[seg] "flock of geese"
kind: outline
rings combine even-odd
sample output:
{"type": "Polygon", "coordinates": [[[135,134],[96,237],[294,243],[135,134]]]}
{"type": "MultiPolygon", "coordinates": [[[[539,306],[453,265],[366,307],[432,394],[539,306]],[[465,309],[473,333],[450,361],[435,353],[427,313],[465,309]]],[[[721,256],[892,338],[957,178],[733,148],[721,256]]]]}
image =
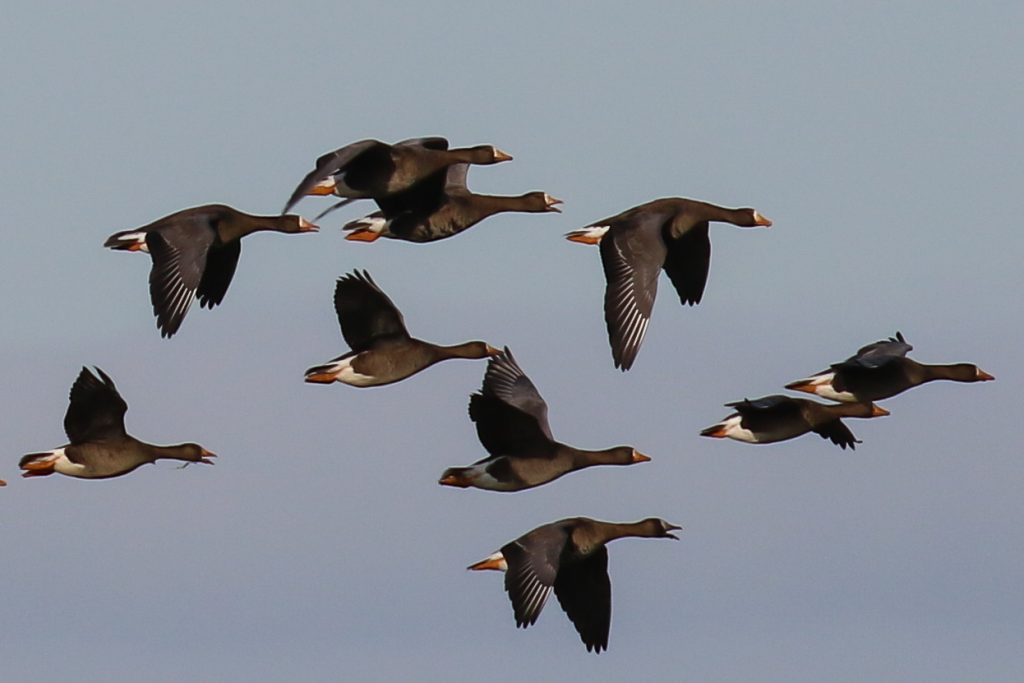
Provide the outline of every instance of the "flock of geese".
{"type": "MultiPolygon", "coordinates": [[[[222,303],[237,267],[243,237],[258,231],[300,233],[318,230],[314,223],[288,212],[306,195],[333,195],[341,199],[313,220],[357,199],[372,199],[380,210],[344,225],[349,240],[372,241],[381,237],[424,243],[451,237],[498,212],[558,212],[559,200],[542,191],[500,197],[473,193],[465,185],[469,166],[501,163],[513,157],[490,145],[451,149],[442,137],[426,137],[390,144],[366,139],[320,157],[313,170],[299,183],[279,216],[254,216],[220,204],[185,209],[143,226],[110,235],[104,246],[118,250],[147,252],[153,261],[148,288],[160,335],[171,338],[179,329],[194,299],[209,309],[222,303]]],[[[449,358],[489,359],[480,391],[470,396],[469,414],[488,457],[467,466],[447,468],[440,477],[440,485],[512,492],[543,485],[573,471],[597,465],[630,465],[651,460],[630,445],[588,451],[555,440],[547,420],[547,404],[506,346],[502,351],[478,340],[447,347],[412,337],[407,330],[402,313],[368,273],[356,270],[337,279],[333,301],[348,352],[305,371],[306,382],[371,387],[395,383],[449,358]]],[[[682,304],[695,305],[702,299],[710,266],[709,222],[724,222],[740,227],[770,227],[772,222],[753,208],[730,209],[691,199],[669,198],[650,201],[566,234],[570,241],[598,246],[606,280],[604,312],[614,365],[625,372],[633,365],[648,328],[661,270],[665,271],[682,304]]],[[[870,344],[825,370],[785,386],[835,401],[828,404],[779,394],[725,404],[736,411],[700,434],[752,443],[771,443],[813,432],[845,449],[859,443],[841,418],[887,416],[888,412],[874,403],[933,380],[984,381],[994,378],[973,364],[925,365],[906,357],[912,348],[898,331],[895,337],[870,344]]],[[[607,648],[612,604],[606,543],[622,537],[673,538],[680,527],[655,517],[628,524],[574,517],[542,525],[468,568],[502,570],[518,627],[534,624],[552,590],[588,649],[597,652],[607,648]]],[[[124,421],[127,404],[106,372],[83,368],[72,387],[64,424],[69,443],[54,450],[26,455],[19,462],[25,478],[57,474],[90,479],[117,477],[160,459],[211,464],[215,454],[195,443],[156,447],[126,434],[124,421]]]]}

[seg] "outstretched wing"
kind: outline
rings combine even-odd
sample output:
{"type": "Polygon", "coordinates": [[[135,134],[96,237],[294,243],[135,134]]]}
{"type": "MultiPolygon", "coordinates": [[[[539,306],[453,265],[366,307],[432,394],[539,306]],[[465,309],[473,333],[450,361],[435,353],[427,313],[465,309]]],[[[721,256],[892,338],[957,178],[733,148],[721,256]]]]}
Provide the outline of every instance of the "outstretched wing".
{"type": "Polygon", "coordinates": [[[314,170],[306,175],[293,192],[281,213],[286,215],[296,203],[320,182],[343,171],[350,162],[357,157],[372,150],[386,153],[388,145],[376,140],[364,140],[344,146],[334,151],[323,155],[317,159],[314,170]]]}
{"type": "Polygon", "coordinates": [[[376,339],[383,337],[408,337],[402,314],[388,297],[379,287],[365,270],[361,273],[357,270],[338,279],[334,295],[334,303],[343,337],[353,351],[359,352],[368,349],[376,339]]]}
{"type": "Polygon", "coordinates": [[[500,549],[508,568],[504,577],[505,588],[512,604],[517,626],[525,628],[535,623],[555,583],[559,570],[561,553],[568,539],[568,530],[562,525],[556,523],[541,526],[500,549]]]}
{"type": "Polygon", "coordinates": [[[635,221],[614,223],[600,243],[600,252],[607,283],[604,302],[604,313],[615,365],[625,371],[632,366],[649,324],[657,291],[657,280],[666,257],[666,246],[661,236],[662,217],[657,214],[637,214],[635,221]]]}
{"type": "Polygon", "coordinates": [[[607,648],[611,614],[611,585],[607,570],[608,555],[606,546],[601,545],[589,555],[578,560],[561,563],[553,589],[560,604],[575,627],[588,651],[592,650],[598,653],[607,648]]]}
{"type": "Polygon", "coordinates": [[[240,255],[241,240],[236,240],[220,248],[211,248],[207,254],[206,265],[196,293],[201,306],[211,309],[222,302],[235,272],[240,255]]]}
{"type": "Polygon", "coordinates": [[[851,356],[838,365],[847,366],[857,366],[865,368],[879,368],[891,363],[893,359],[904,358],[914,347],[906,342],[901,333],[897,332],[895,337],[878,341],[860,348],[855,355],[851,356]]]}
{"type": "Polygon", "coordinates": [[[110,377],[97,367],[98,377],[84,367],[71,388],[69,406],[64,419],[64,429],[72,444],[125,436],[124,417],[128,405],[120,395],[110,377]]]}
{"type": "MultiPolygon", "coordinates": [[[[447,175],[447,169],[443,168],[413,183],[410,187],[387,196],[375,197],[374,200],[387,219],[392,219],[401,214],[410,213],[418,218],[428,216],[443,202],[447,175]]],[[[424,137],[405,140],[394,146],[416,146],[444,152],[450,146],[444,137],[424,137]]]]}
{"type": "Polygon", "coordinates": [[[503,352],[489,360],[481,392],[471,395],[469,410],[470,417],[476,424],[478,435],[485,449],[493,455],[514,455],[542,457],[550,453],[554,445],[547,417],[547,405],[533,384],[518,365],[507,346],[503,352]]]}
{"type": "Polygon", "coordinates": [[[746,414],[767,411],[786,411],[799,412],[799,404],[795,402],[792,398],[782,395],[771,395],[755,399],[744,399],[740,401],[725,404],[725,406],[733,408],[741,414],[746,414]]]}
{"type": "Polygon", "coordinates": [[[384,214],[386,218],[391,219],[402,214],[411,214],[416,217],[426,217],[435,211],[442,203],[445,197],[445,187],[448,169],[442,169],[429,175],[405,189],[387,196],[374,198],[375,202],[384,214]]]}
{"type": "Polygon", "coordinates": [[[868,354],[866,355],[859,355],[851,357],[840,363],[831,365],[832,370],[841,371],[845,374],[853,375],[870,371],[872,376],[880,377],[879,371],[890,373],[898,373],[904,364],[904,355],[868,354]]]}
{"type": "Polygon", "coordinates": [[[676,238],[665,237],[667,251],[664,268],[679,296],[682,304],[696,305],[700,302],[707,282],[710,264],[711,250],[708,221],[696,225],[676,238]]]}
{"type": "Polygon", "coordinates": [[[773,395],[751,400],[746,398],[742,401],[725,404],[734,409],[741,417],[741,427],[756,432],[770,432],[779,424],[794,420],[803,420],[799,403],[789,397],[781,395],[773,395]]]}
{"type": "Polygon", "coordinates": [[[855,450],[855,444],[860,442],[854,436],[848,427],[838,418],[824,423],[813,429],[813,431],[822,437],[828,439],[833,443],[845,449],[849,446],[851,450],[855,450]]]}
{"type": "MultiPolygon", "coordinates": [[[[151,301],[162,336],[170,337],[177,331],[193,300],[196,291],[202,283],[208,254],[215,238],[210,214],[197,214],[182,218],[161,228],[147,233],[146,241],[152,260],[149,282],[151,301]]],[[[212,301],[215,291],[212,284],[207,299],[212,301]]],[[[225,282],[220,282],[225,292],[230,275],[225,282]]]]}

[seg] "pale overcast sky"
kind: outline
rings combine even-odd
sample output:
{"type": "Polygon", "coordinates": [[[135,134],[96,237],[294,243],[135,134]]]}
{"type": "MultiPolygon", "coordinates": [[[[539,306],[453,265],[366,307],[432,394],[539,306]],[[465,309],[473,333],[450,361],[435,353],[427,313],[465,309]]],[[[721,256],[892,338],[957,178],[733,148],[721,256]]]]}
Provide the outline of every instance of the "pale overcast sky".
{"type": "MultiPolygon", "coordinates": [[[[1024,469],[1019,436],[1022,246],[1024,6],[1006,1],[941,8],[934,3],[536,3],[206,3],[8,3],[0,24],[3,228],[0,268],[6,313],[0,336],[5,423],[0,519],[6,589],[0,619],[4,681],[654,681],[1019,681],[1024,679],[1024,469]],[[250,236],[224,304],[212,312],[194,307],[173,340],[159,338],[147,294],[148,257],[102,249],[106,236],[190,206],[219,201],[253,213],[275,213],[319,154],[366,137],[390,140],[444,134],[456,145],[497,144],[516,160],[470,171],[470,188],[501,195],[542,189],[566,201],[563,215],[502,215],[439,244],[346,243],[338,227],[375,207],[359,202],[323,220],[320,234],[250,236]],[[440,472],[484,457],[465,406],[483,377],[484,361],[447,362],[395,386],[367,390],[303,384],[302,370],[345,351],[331,303],[334,280],[364,267],[402,310],[413,335],[447,344],[478,338],[509,347],[547,400],[555,437],[585,448],[632,443],[654,460],[632,468],[594,468],[516,495],[439,487],[440,472]],[[703,304],[683,310],[665,277],[643,349],[629,374],[613,369],[601,310],[604,282],[597,250],[564,241],[566,231],[663,195],[757,208],[776,222],[770,231],[712,226],[713,262],[703,304]],[[768,447],[703,439],[697,432],[727,414],[723,402],[768,394],[899,329],[923,362],[974,361],[998,379],[984,384],[933,383],[885,402],[892,416],[848,423],[863,443],[851,454],[813,435],[768,447]],[[613,615],[608,653],[589,655],[553,598],[534,627],[517,631],[500,575],[464,569],[539,524],[574,515],[625,521],[656,515],[683,526],[680,542],[625,540],[610,545],[613,615]],[[196,440],[220,455],[216,467],[158,464],[110,481],[18,478],[20,455],[61,445],[68,389],[83,364],[109,372],[127,401],[129,433],[157,444],[196,440]]],[[[298,207],[309,218],[329,202],[308,197],[298,207]]]]}

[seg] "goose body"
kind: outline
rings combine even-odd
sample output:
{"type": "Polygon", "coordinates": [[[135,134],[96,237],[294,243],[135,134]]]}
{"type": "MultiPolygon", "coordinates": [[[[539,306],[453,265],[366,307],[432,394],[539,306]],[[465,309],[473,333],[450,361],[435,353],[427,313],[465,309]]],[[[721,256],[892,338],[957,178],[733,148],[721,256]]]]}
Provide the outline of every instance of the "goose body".
{"type": "Polygon", "coordinates": [[[507,347],[503,352],[489,360],[481,391],[470,396],[469,417],[475,422],[479,439],[490,455],[470,466],[449,468],[442,475],[439,484],[464,488],[469,487],[506,492],[517,491],[545,484],[573,471],[596,465],[628,465],[651,460],[631,446],[621,446],[600,450],[579,449],[554,440],[547,419],[547,405],[533,384],[518,365],[507,347]]]}
{"type": "Polygon", "coordinates": [[[518,196],[497,196],[476,194],[469,191],[466,182],[469,164],[459,163],[450,166],[421,181],[407,191],[376,200],[380,211],[347,224],[344,229],[351,232],[345,239],[360,241],[372,241],[380,237],[416,242],[429,242],[447,238],[462,232],[490,216],[503,212],[525,212],[532,213],[559,212],[557,206],[562,201],[542,192],[533,192],[518,196]]]}
{"type": "Polygon", "coordinates": [[[305,381],[313,383],[339,382],[357,387],[379,386],[400,381],[440,361],[455,358],[477,359],[496,354],[498,350],[481,341],[467,342],[452,346],[442,346],[410,337],[401,312],[366,272],[355,271],[338,279],[335,287],[334,305],[344,339],[349,344],[351,351],[328,362],[308,369],[305,374],[305,381]]]}
{"type": "Polygon", "coordinates": [[[376,140],[364,140],[347,145],[318,158],[314,169],[300,182],[284,207],[283,213],[287,213],[304,195],[335,195],[345,199],[331,208],[336,208],[356,199],[385,197],[410,188],[420,181],[452,164],[465,163],[486,165],[511,160],[511,156],[491,145],[482,145],[468,148],[450,149],[448,141],[441,137],[426,137],[407,140],[392,145],[376,140]]]}
{"type": "Polygon", "coordinates": [[[874,417],[888,415],[888,411],[871,404],[822,404],[811,400],[780,395],[772,395],[753,400],[747,399],[725,405],[737,411],[702,431],[700,435],[718,438],[730,438],[741,442],[763,444],[791,439],[809,432],[814,432],[844,449],[848,446],[853,450],[858,442],[840,417],[874,417]]]}
{"type": "Polygon", "coordinates": [[[24,470],[23,477],[37,477],[58,473],[77,478],[100,479],[124,475],[143,465],[161,459],[169,459],[210,464],[213,454],[197,444],[189,443],[171,446],[158,446],[143,442],[127,434],[124,425],[124,415],[128,407],[108,375],[97,368],[98,376],[83,368],[71,389],[69,404],[64,420],[64,427],[70,443],[54,450],[26,455],[18,465],[24,470]]]}
{"type": "Polygon", "coordinates": [[[502,547],[499,551],[467,568],[471,570],[496,570],[505,572],[504,584],[512,605],[517,627],[526,628],[536,622],[552,589],[588,651],[599,653],[608,647],[611,613],[611,585],[607,567],[608,563],[607,542],[624,537],[678,538],[670,532],[681,528],[660,519],[652,518],[633,523],[613,523],[578,517],[556,521],[536,528],[502,547]]]}
{"type": "Polygon", "coordinates": [[[786,385],[788,389],[796,390],[843,402],[865,402],[882,400],[894,396],[914,387],[936,380],[947,380],[967,383],[994,380],[993,376],[970,363],[942,364],[922,364],[906,356],[912,348],[898,331],[897,336],[862,347],[856,354],[822,372],[786,385]]]}
{"type": "Polygon", "coordinates": [[[604,301],[604,313],[615,366],[625,371],[632,366],[645,335],[653,309],[660,271],[664,270],[675,288],[682,304],[695,305],[701,301],[709,271],[711,251],[709,222],[723,222],[742,227],[771,226],[772,222],[751,208],[730,209],[699,201],[681,198],[663,198],[646,203],[566,234],[569,240],[587,244],[598,244],[607,284],[604,301]]]}
{"type": "Polygon", "coordinates": [[[232,280],[240,256],[241,238],[254,232],[267,230],[285,233],[312,232],[318,227],[298,215],[270,216],[251,215],[225,205],[211,204],[186,209],[169,215],[142,227],[115,233],[106,240],[104,246],[116,250],[148,252],[153,260],[149,283],[151,300],[162,337],[171,337],[177,332],[195,297],[202,307],[212,308],[221,303],[232,280]]]}

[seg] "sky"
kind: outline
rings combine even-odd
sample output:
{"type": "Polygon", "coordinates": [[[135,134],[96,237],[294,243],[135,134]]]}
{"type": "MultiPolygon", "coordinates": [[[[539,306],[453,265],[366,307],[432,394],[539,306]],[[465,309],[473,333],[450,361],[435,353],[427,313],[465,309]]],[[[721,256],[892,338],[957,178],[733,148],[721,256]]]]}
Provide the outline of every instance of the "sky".
{"type": "MultiPolygon", "coordinates": [[[[1004,1],[942,8],[932,3],[440,3],[200,3],[9,3],[0,26],[2,281],[3,449],[0,530],[4,551],[0,646],[5,681],[641,680],[760,681],[1018,681],[1024,678],[1024,467],[1016,431],[1022,368],[1020,189],[1024,183],[1023,5],[1004,1]],[[148,257],[103,249],[105,237],[190,206],[220,201],[252,213],[275,214],[318,155],[359,139],[395,140],[443,134],[456,146],[496,144],[515,161],[470,171],[470,189],[499,195],[542,190],[566,201],[563,214],[497,216],[454,238],[431,244],[345,242],[339,226],[375,208],[358,202],[322,220],[320,234],[249,236],[225,303],[211,312],[193,307],[174,339],[160,339],[147,295],[148,257]],[[654,459],[648,464],[580,471],[541,488],[509,494],[437,486],[442,470],[485,457],[465,408],[484,376],[484,361],[450,361],[393,386],[371,389],[304,384],[302,370],[345,352],[330,299],[337,276],[365,268],[402,311],[412,335],[446,344],[477,338],[509,348],[547,401],[555,438],[584,448],[631,444],[654,459]],[[770,231],[713,225],[711,276],[701,306],[682,309],[665,278],[639,359],[628,374],[613,368],[602,315],[603,278],[597,249],[564,241],[563,233],[664,195],[754,208],[775,221],[770,231]],[[933,383],[884,402],[892,416],[847,422],[862,444],[850,453],[812,435],[764,447],[702,438],[697,432],[728,414],[722,403],[769,394],[899,329],[921,362],[974,362],[997,378],[982,384],[933,383]],[[628,538],[609,546],[614,612],[608,652],[590,655],[553,598],[534,627],[518,631],[499,574],[464,569],[535,526],[577,514],[622,522],[656,515],[683,526],[679,542],[628,538]],[[84,365],[103,367],[128,402],[127,431],[155,444],[197,441],[219,455],[215,467],[155,464],[109,481],[18,477],[20,455],[61,446],[68,388],[84,365]]],[[[330,201],[307,197],[297,209],[310,219],[330,201]]]]}

